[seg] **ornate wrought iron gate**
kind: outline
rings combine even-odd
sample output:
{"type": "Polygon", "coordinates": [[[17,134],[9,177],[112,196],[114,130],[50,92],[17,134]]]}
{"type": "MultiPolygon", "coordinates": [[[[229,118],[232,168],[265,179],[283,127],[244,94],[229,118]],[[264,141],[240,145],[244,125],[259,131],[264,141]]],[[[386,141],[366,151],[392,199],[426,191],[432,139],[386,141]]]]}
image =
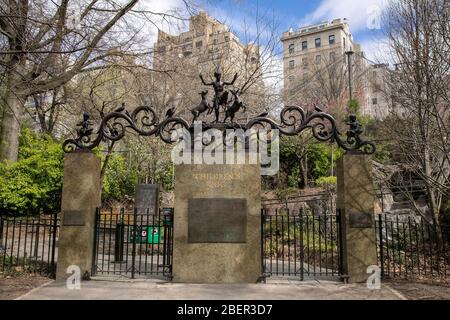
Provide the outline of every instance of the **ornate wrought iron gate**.
{"type": "Polygon", "coordinates": [[[326,213],[317,215],[304,209],[300,209],[297,213],[290,210],[275,210],[274,212],[262,211],[262,264],[265,277],[280,277],[293,278],[299,280],[323,278],[338,279],[341,275],[341,239],[340,216],[339,211],[335,214],[326,213]]]}
{"type": "Polygon", "coordinates": [[[139,210],[127,211],[123,209],[118,212],[111,211],[107,212],[101,212],[97,209],[96,217],[94,257],[92,271],[92,276],[117,276],[128,277],[133,279],[137,277],[171,279],[172,273],[173,229],[173,209],[166,208],[153,215],[149,210],[139,210]]]}

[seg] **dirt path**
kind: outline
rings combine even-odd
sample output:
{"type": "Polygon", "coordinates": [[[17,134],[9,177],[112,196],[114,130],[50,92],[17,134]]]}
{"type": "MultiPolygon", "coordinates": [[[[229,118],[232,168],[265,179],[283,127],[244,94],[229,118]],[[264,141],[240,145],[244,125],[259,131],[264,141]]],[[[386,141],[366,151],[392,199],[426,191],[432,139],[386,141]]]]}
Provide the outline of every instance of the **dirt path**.
{"type": "Polygon", "coordinates": [[[5,277],[0,274],[0,300],[12,300],[28,292],[33,289],[42,285],[50,281],[51,279],[37,275],[24,275],[12,277],[5,277]]]}
{"type": "Polygon", "coordinates": [[[397,281],[393,282],[388,282],[391,287],[399,292],[409,300],[450,300],[450,285],[440,285],[420,283],[416,283],[402,282],[397,281]]]}

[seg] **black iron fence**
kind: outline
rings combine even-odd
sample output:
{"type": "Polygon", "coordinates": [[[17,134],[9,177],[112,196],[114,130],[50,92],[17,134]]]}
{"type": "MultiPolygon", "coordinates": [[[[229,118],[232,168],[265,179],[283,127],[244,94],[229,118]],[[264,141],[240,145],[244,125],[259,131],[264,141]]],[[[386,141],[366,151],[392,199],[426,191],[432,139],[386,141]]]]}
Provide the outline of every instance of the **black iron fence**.
{"type": "Polygon", "coordinates": [[[98,208],[96,215],[95,248],[92,271],[92,275],[120,276],[133,278],[140,277],[154,277],[171,278],[172,270],[173,235],[173,209],[165,208],[156,213],[151,213],[148,209],[128,211],[122,209],[116,213],[112,209],[108,212],[101,212],[98,208]]]}
{"type": "Polygon", "coordinates": [[[288,210],[262,211],[262,263],[265,276],[281,277],[290,277],[302,280],[309,278],[339,278],[341,274],[341,248],[340,213],[332,214],[328,213],[316,215],[311,210],[301,209],[295,212],[288,210]]]}
{"type": "Polygon", "coordinates": [[[54,277],[56,272],[56,264],[58,251],[57,246],[60,222],[57,214],[51,215],[28,216],[12,217],[0,216],[0,272],[4,273],[37,272],[47,276],[54,277]]]}
{"type": "Polygon", "coordinates": [[[450,281],[450,256],[449,252],[450,234],[450,225],[442,225],[432,224],[418,217],[417,218],[407,215],[378,214],[376,220],[376,227],[378,251],[378,259],[381,269],[383,277],[394,278],[400,278],[412,280],[435,280],[450,281]]]}

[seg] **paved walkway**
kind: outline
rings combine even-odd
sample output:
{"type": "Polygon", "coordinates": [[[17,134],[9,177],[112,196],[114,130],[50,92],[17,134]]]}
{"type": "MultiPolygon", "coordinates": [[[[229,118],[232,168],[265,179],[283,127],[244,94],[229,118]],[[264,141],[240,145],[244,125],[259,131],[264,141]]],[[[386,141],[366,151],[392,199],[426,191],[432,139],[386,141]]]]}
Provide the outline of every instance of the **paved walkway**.
{"type": "Polygon", "coordinates": [[[275,282],[271,281],[265,284],[184,284],[161,282],[148,280],[100,281],[82,282],[81,290],[66,290],[65,282],[55,281],[34,290],[19,298],[26,300],[45,300],[62,299],[85,300],[97,300],[101,299],[112,300],[126,299],[131,300],[141,299],[148,300],[268,300],[347,300],[351,299],[355,300],[397,300],[405,298],[389,286],[383,286],[381,290],[369,290],[364,285],[346,284],[328,281],[319,282],[315,281],[296,282],[284,281],[275,282]]]}

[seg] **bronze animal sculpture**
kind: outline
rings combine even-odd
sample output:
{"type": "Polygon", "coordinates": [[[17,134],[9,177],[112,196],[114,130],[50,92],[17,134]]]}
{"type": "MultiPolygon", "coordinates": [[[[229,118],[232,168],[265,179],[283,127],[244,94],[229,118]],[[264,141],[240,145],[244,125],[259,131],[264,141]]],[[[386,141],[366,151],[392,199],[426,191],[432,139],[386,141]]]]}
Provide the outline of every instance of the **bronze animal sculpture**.
{"type": "Polygon", "coordinates": [[[202,99],[199,105],[191,110],[192,115],[193,113],[194,119],[193,117],[193,122],[195,122],[201,114],[208,110],[208,114],[210,114],[212,111],[211,107],[207,101],[207,96],[208,92],[207,90],[200,93],[199,94],[201,95],[202,99]]]}
{"type": "Polygon", "coordinates": [[[246,107],[241,100],[239,95],[240,91],[239,90],[235,91],[234,90],[230,90],[234,98],[233,104],[227,108],[224,120],[224,124],[229,117],[231,122],[235,121],[234,120],[235,114],[242,108],[244,113],[245,111],[246,113],[246,107]]]}

